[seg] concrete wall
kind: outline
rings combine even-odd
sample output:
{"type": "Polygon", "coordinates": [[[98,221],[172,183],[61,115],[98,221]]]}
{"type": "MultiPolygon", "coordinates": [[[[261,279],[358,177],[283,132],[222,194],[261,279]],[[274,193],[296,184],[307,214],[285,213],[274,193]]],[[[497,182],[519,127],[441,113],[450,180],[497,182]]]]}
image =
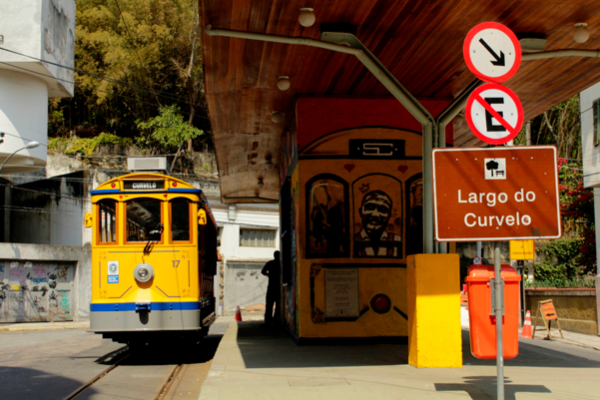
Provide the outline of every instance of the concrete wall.
{"type": "MultiPolygon", "coordinates": [[[[2,29],[1,33],[4,37],[4,48],[23,54],[21,55],[8,52],[0,52],[0,61],[10,63],[17,67],[29,69],[31,75],[44,80],[48,84],[50,97],[72,97],[74,93],[74,85],[65,81],[73,82],[74,72],[68,69],[41,63],[35,59],[40,59],[74,68],[75,23],[75,0],[30,0],[26,1],[2,1],[2,29]],[[39,74],[49,75],[41,78],[39,74]]],[[[6,69],[11,67],[3,64],[0,68],[6,69]]]]}
{"type": "MultiPolygon", "coordinates": [[[[0,69],[0,131],[5,133],[4,141],[0,147],[0,163],[4,162],[11,154],[24,147],[31,141],[36,141],[40,143],[47,143],[48,99],[48,88],[46,83],[40,79],[24,73],[0,69]]],[[[2,169],[2,173],[28,172],[42,169],[46,165],[47,146],[40,146],[33,149],[20,151],[8,160],[2,169]]]]}
{"type": "Polygon", "coordinates": [[[12,187],[12,203],[10,207],[10,241],[16,243],[30,243],[69,246],[83,246],[84,232],[91,236],[91,230],[84,230],[83,223],[85,211],[90,208],[89,195],[85,190],[85,174],[82,172],[12,187]]]}
{"type": "MultiPolygon", "coordinates": [[[[75,35],[75,15],[76,9],[74,0],[42,0],[41,22],[43,43],[42,50],[42,59],[47,60],[62,65],[74,67],[75,35]]],[[[71,96],[74,95],[74,85],[67,82],[73,82],[74,72],[68,69],[46,64],[44,64],[50,73],[57,78],[60,79],[60,83],[71,96]]]]}
{"type": "Polygon", "coordinates": [[[91,301],[91,247],[57,246],[28,244],[6,243],[0,243],[0,253],[5,260],[36,261],[58,262],[59,261],[72,262],[76,264],[76,268],[74,284],[73,311],[75,321],[89,318],[89,305],[91,301]]]}
{"type": "Polygon", "coordinates": [[[265,263],[243,263],[229,262],[226,264],[224,286],[225,284],[225,313],[230,314],[234,313],[238,305],[247,311],[257,311],[261,313],[264,309],[266,294],[269,279],[261,274],[261,270],[265,263]]]}
{"type": "MultiPolygon", "coordinates": [[[[596,289],[557,289],[543,290],[530,288],[526,290],[526,303],[527,309],[531,311],[532,324],[535,323],[539,301],[552,299],[558,316],[561,328],[570,331],[594,335],[598,335],[598,313],[596,301],[596,289]]],[[[545,327],[541,315],[538,319],[538,326],[545,327]]]]}

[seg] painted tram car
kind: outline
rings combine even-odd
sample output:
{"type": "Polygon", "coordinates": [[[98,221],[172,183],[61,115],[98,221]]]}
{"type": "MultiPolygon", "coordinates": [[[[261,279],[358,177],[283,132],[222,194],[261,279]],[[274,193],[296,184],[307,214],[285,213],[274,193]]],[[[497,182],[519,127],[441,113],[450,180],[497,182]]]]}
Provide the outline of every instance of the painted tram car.
{"type": "Polygon", "coordinates": [[[179,179],[155,173],[133,173],[107,181],[91,192],[93,212],[86,215],[85,226],[93,228],[92,261],[92,299],[90,310],[91,330],[117,342],[133,344],[149,343],[167,338],[179,341],[196,340],[206,335],[209,327],[215,320],[215,301],[213,289],[217,260],[217,229],[215,221],[202,191],[179,179]]]}

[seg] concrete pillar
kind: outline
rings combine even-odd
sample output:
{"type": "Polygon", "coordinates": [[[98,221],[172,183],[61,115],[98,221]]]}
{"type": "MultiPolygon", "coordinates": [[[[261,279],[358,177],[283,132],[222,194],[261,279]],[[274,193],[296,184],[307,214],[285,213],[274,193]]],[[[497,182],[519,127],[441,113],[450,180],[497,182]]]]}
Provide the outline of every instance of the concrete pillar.
{"type": "Polygon", "coordinates": [[[598,328],[598,334],[600,337],[600,274],[598,275],[597,275],[595,279],[596,281],[596,305],[598,328]]]}
{"type": "MultiPolygon", "coordinates": [[[[600,188],[593,188],[594,200],[595,227],[600,227],[600,188]]],[[[598,335],[600,335],[600,269],[595,279],[596,281],[596,293],[597,311],[598,331],[598,335]]],[[[600,259],[600,229],[597,228],[595,232],[596,238],[596,246],[597,260],[600,259]]]]}
{"type": "Polygon", "coordinates": [[[460,269],[459,256],[455,254],[417,254],[409,256],[407,260],[408,276],[408,318],[409,340],[409,364],[419,368],[446,367],[462,368],[462,346],[460,312],[460,269]]]}
{"type": "Polygon", "coordinates": [[[10,242],[10,229],[12,198],[12,183],[7,182],[5,186],[5,192],[4,201],[5,205],[4,210],[4,236],[3,240],[6,244],[10,242]]]}

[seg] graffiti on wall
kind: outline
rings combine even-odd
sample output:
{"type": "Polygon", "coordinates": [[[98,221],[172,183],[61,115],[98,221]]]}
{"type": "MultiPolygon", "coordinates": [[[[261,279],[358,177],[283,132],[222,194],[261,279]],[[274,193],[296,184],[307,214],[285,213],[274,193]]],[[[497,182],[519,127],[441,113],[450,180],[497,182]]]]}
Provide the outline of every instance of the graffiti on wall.
{"type": "Polygon", "coordinates": [[[74,265],[70,264],[42,263],[12,261],[0,261],[0,322],[17,322],[40,321],[73,320],[73,307],[72,294],[74,274],[74,265]]]}

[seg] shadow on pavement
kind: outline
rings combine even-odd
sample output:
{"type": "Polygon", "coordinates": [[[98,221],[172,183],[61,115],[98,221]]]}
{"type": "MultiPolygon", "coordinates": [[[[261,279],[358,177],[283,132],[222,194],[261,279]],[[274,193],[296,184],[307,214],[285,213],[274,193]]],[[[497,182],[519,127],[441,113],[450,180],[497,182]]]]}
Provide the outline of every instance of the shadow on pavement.
{"type": "MultiPolygon", "coordinates": [[[[29,368],[11,367],[0,367],[0,399],[5,400],[37,400],[42,399],[53,400],[63,399],[85,383],[44,371],[29,368]],[[22,384],[27,381],[26,385],[22,384]]],[[[92,388],[88,388],[88,393],[92,394],[96,391],[92,388]]]]}
{"type": "Polygon", "coordinates": [[[261,321],[238,323],[237,343],[240,349],[246,368],[300,368],[346,366],[374,366],[408,364],[408,345],[380,344],[370,344],[310,345],[298,346],[278,328],[260,328],[261,321]]]}
{"type": "MultiPolygon", "coordinates": [[[[138,349],[122,361],[121,365],[128,365],[132,366],[139,365],[160,365],[183,364],[196,364],[205,363],[212,360],[222,337],[222,334],[209,334],[197,344],[193,345],[182,343],[164,343],[152,344],[142,349],[138,349]]],[[[101,362],[100,358],[97,362],[101,362]]]]}
{"type": "MultiPolygon", "coordinates": [[[[261,328],[259,321],[238,323],[237,343],[243,358],[246,368],[301,368],[324,367],[400,365],[408,363],[408,345],[398,344],[310,345],[298,346],[278,328],[261,328]]],[[[600,352],[598,352],[598,360],[577,356],[577,351],[592,355],[597,355],[591,350],[583,350],[570,345],[555,346],[557,344],[520,342],[519,355],[516,359],[505,360],[505,366],[523,367],[596,368],[600,367],[600,352]],[[561,347],[563,351],[554,349],[561,347]]],[[[486,360],[474,358],[470,353],[469,333],[463,330],[463,364],[477,366],[496,366],[495,359],[486,360]]]]}
{"type": "MultiPolygon", "coordinates": [[[[519,341],[519,353],[516,358],[504,360],[504,366],[523,367],[568,368],[596,368],[600,367],[600,352],[579,348],[575,346],[550,341],[536,340],[519,341]],[[582,353],[584,352],[597,359],[583,358],[572,353],[582,353]]],[[[469,332],[463,330],[463,365],[469,364],[476,366],[496,366],[496,359],[477,359],[471,353],[470,349],[469,332]]]]}
{"type": "MultiPolygon", "coordinates": [[[[491,400],[495,399],[496,389],[496,376],[470,376],[462,378],[466,381],[463,383],[434,383],[437,392],[452,391],[464,391],[474,400],[491,400]],[[487,394],[492,392],[493,395],[487,394]]],[[[505,400],[516,400],[516,393],[551,393],[551,391],[542,385],[533,385],[511,384],[511,381],[505,377],[505,400]]]]}

